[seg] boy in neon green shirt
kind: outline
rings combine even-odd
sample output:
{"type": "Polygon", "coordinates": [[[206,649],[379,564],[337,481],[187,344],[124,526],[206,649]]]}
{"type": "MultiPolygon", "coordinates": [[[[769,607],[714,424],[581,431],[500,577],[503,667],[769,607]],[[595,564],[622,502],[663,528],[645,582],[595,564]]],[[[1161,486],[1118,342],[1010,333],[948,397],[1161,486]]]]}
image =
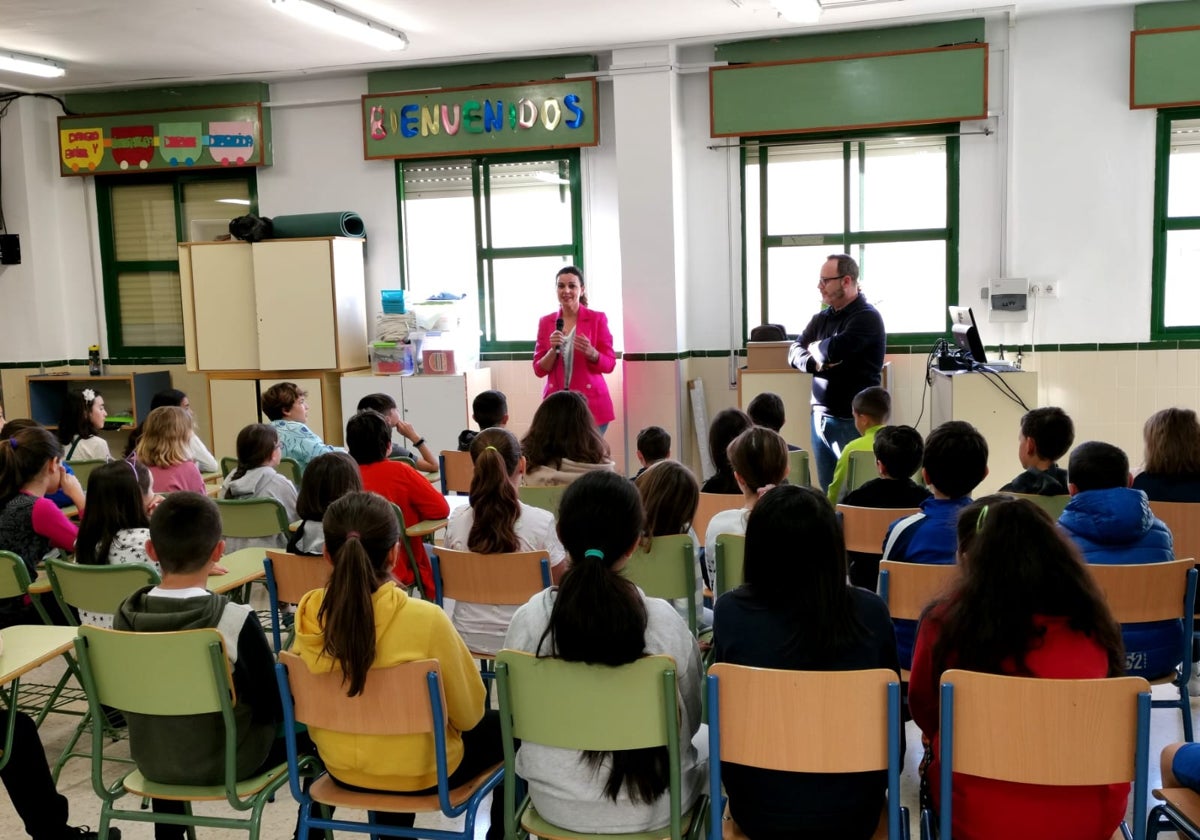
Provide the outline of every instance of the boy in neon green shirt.
{"type": "Polygon", "coordinates": [[[885,425],[890,417],[891,402],[890,393],[881,387],[869,387],[857,393],[853,399],[851,407],[855,426],[861,436],[842,447],[828,490],[828,497],[832,503],[837,504],[841,496],[850,489],[846,487],[849,469],[850,453],[857,451],[872,452],[875,435],[878,429],[885,425]]]}

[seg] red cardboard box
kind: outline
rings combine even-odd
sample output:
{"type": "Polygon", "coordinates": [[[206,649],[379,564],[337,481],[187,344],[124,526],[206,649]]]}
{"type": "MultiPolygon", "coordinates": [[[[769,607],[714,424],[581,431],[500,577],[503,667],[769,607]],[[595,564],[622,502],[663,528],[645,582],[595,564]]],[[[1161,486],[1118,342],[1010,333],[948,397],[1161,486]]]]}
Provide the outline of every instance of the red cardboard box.
{"type": "Polygon", "coordinates": [[[454,351],[447,349],[439,349],[431,350],[427,349],[422,351],[423,371],[425,375],[453,375],[457,373],[456,369],[454,351]]]}

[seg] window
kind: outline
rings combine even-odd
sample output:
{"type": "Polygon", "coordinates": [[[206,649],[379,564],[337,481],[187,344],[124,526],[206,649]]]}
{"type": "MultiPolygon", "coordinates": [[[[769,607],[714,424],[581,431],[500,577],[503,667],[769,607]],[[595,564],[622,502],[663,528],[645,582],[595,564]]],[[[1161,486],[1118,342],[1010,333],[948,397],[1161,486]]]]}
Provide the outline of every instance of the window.
{"type": "Polygon", "coordinates": [[[945,137],[945,126],[931,132],[853,140],[798,138],[794,140],[744,141],[742,152],[745,331],[760,323],[778,323],[797,335],[821,305],[816,278],[828,254],[848,253],[859,262],[863,292],[883,316],[891,342],[927,343],[945,334],[948,302],[957,300],[958,137],[945,137]]]}
{"type": "Polygon", "coordinates": [[[1151,338],[1156,339],[1200,337],[1200,285],[1196,281],[1200,271],[1200,109],[1159,111],[1157,140],[1151,338]]]}
{"type": "Polygon", "coordinates": [[[235,170],[154,178],[96,178],[109,355],[114,358],[156,357],[161,358],[183,357],[183,321],[177,244],[192,239],[210,239],[225,230],[230,219],[256,211],[256,184],[253,170],[235,170]]]}
{"type": "Polygon", "coordinates": [[[573,150],[476,158],[397,162],[402,232],[402,270],[409,299],[419,300],[444,291],[477,297],[484,351],[532,351],[537,317],[554,306],[553,277],[560,268],[571,263],[583,267],[579,153],[573,150]]]}

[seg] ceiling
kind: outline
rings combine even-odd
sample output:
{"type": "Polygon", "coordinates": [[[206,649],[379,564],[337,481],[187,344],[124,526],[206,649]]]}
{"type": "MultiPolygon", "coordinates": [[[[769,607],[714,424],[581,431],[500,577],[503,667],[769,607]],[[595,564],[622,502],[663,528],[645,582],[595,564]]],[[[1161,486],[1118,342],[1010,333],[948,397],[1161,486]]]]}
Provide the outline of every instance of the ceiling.
{"type": "Polygon", "coordinates": [[[0,48],[52,58],[68,69],[64,79],[43,79],[0,71],[0,89],[29,92],[58,92],[92,88],[149,86],[204,81],[266,81],[341,74],[409,65],[602,50],[633,44],[706,42],[978,15],[990,11],[1011,11],[1019,16],[1086,7],[1129,5],[1129,0],[855,0],[821,0],[826,8],[818,25],[800,26],[780,19],[767,0],[336,0],[341,6],[407,33],[411,46],[403,52],[385,52],[310,26],[272,9],[270,0],[0,0],[0,48]]]}

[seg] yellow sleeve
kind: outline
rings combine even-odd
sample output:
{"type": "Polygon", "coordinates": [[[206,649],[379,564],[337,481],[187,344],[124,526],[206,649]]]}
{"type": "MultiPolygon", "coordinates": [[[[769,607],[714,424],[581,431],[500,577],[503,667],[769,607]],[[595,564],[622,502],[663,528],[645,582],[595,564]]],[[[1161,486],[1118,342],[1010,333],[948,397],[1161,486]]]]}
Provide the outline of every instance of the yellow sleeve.
{"type": "Polygon", "coordinates": [[[453,626],[448,616],[441,610],[436,609],[430,631],[430,656],[439,660],[442,688],[445,699],[449,725],[460,732],[472,729],[483,717],[486,692],[475,660],[453,626]]]}

